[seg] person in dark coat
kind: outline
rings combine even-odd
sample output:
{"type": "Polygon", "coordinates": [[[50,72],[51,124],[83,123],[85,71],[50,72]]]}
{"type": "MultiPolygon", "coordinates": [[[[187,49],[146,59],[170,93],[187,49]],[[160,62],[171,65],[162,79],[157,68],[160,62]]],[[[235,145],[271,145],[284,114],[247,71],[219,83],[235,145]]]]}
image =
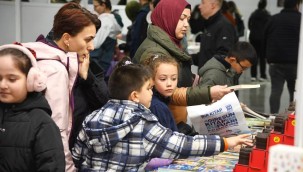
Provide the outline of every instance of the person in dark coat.
{"type": "Polygon", "coordinates": [[[40,171],[65,172],[65,159],[62,142],[59,129],[51,117],[52,112],[48,103],[44,96],[40,92],[46,89],[46,77],[39,70],[37,66],[36,60],[29,50],[21,45],[7,44],[0,47],[0,103],[0,172],[9,171],[40,171]]]}
{"type": "Polygon", "coordinates": [[[267,61],[269,64],[269,73],[271,80],[270,108],[270,113],[278,113],[280,108],[280,100],[284,86],[286,80],[289,93],[289,102],[292,102],[294,99],[295,83],[297,76],[297,68],[298,58],[299,44],[300,30],[301,18],[301,14],[298,9],[298,0],[285,0],[284,7],[281,12],[277,14],[272,16],[269,20],[265,29],[265,45],[264,49],[266,54],[267,61]]]}
{"type": "Polygon", "coordinates": [[[77,136],[82,127],[82,123],[87,115],[98,109],[104,105],[109,100],[108,89],[107,85],[105,81],[105,77],[103,69],[94,61],[91,61],[90,64],[87,78],[85,79],[78,77],[74,86],[73,92],[74,96],[74,101],[73,122],[71,134],[69,139],[69,143],[70,151],[74,146],[77,136]]]}
{"type": "MultiPolygon", "coordinates": [[[[260,67],[260,76],[259,81],[263,81],[267,79],[266,72],[266,60],[263,52],[262,51],[262,45],[264,37],[264,31],[266,24],[268,21],[271,15],[269,13],[266,9],[267,1],[265,0],[260,0],[258,4],[258,9],[255,10],[251,15],[248,22],[248,26],[250,31],[249,38],[250,43],[253,45],[256,50],[260,67]]],[[[257,72],[258,62],[257,64],[252,66],[251,71],[251,81],[256,81],[257,79],[257,72]]]]}
{"type": "Polygon", "coordinates": [[[199,57],[193,60],[194,64],[200,68],[209,60],[215,55],[219,55],[226,56],[228,52],[237,41],[238,41],[235,28],[229,21],[225,18],[220,10],[223,2],[223,0],[204,0],[200,2],[199,8],[202,16],[204,20],[203,23],[202,34],[200,37],[200,44],[201,44],[200,48],[199,57]]]}
{"type": "Polygon", "coordinates": [[[137,50],[141,44],[145,39],[147,37],[147,33],[148,23],[146,19],[146,17],[150,10],[150,8],[149,4],[151,0],[139,0],[140,4],[141,4],[141,8],[138,13],[137,12],[136,18],[132,26],[131,35],[132,35],[131,39],[130,54],[129,54],[132,59],[134,57],[137,50]]]}

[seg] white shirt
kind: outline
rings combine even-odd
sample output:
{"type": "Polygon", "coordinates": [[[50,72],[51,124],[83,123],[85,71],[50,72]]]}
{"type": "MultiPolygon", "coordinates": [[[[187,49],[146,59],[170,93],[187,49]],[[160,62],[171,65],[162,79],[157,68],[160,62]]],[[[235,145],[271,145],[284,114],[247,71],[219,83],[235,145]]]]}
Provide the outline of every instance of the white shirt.
{"type": "Polygon", "coordinates": [[[115,14],[107,13],[103,13],[98,17],[101,22],[101,27],[96,34],[95,38],[94,39],[94,43],[95,49],[100,48],[100,47],[103,43],[107,37],[109,37],[113,39],[116,39],[116,36],[121,33],[122,29],[122,28],[118,23],[114,15],[115,14]]]}

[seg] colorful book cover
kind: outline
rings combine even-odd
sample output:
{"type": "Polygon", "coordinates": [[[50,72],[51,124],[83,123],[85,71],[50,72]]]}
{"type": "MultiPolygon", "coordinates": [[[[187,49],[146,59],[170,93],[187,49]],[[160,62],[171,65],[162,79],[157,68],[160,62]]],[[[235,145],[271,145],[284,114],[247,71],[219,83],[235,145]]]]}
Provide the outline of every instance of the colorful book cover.
{"type": "Polygon", "coordinates": [[[220,154],[215,156],[207,157],[200,157],[184,159],[178,159],[168,166],[158,168],[158,172],[179,172],[183,171],[183,172],[187,171],[206,172],[232,172],[235,165],[236,164],[238,163],[239,153],[231,152],[224,152],[220,154]]]}

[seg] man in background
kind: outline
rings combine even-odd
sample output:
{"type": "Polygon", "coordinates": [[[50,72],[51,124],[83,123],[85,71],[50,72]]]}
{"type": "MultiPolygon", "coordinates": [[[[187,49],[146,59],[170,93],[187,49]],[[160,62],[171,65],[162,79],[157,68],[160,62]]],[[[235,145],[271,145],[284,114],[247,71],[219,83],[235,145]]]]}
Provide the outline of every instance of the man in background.
{"type": "Polygon", "coordinates": [[[198,58],[193,59],[195,65],[196,65],[200,68],[210,59],[215,55],[219,56],[221,55],[225,57],[227,53],[231,48],[237,41],[237,37],[235,28],[223,15],[220,10],[222,6],[223,0],[201,0],[199,7],[202,16],[204,20],[203,21],[202,36],[201,34],[200,43],[201,43],[200,50],[198,58]]]}
{"type": "Polygon", "coordinates": [[[294,100],[295,83],[297,75],[298,51],[299,44],[300,30],[301,14],[298,9],[298,0],[285,0],[283,10],[279,13],[272,16],[269,20],[265,29],[265,46],[264,48],[266,55],[267,60],[269,64],[269,73],[271,80],[270,108],[270,113],[278,113],[280,106],[280,100],[284,85],[286,80],[289,93],[290,102],[294,100]]]}

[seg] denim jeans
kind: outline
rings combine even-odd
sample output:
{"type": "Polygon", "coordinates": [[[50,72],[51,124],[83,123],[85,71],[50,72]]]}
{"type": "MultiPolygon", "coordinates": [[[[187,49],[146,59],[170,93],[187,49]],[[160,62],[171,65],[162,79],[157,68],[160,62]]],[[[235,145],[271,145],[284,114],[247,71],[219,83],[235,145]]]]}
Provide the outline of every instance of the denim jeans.
{"type": "Polygon", "coordinates": [[[283,91],[285,81],[286,81],[288,90],[289,92],[289,102],[293,101],[294,98],[295,84],[296,79],[297,75],[297,64],[270,64],[269,67],[269,72],[271,80],[271,84],[270,105],[270,112],[273,113],[279,113],[280,103],[281,96],[283,91]]]}

